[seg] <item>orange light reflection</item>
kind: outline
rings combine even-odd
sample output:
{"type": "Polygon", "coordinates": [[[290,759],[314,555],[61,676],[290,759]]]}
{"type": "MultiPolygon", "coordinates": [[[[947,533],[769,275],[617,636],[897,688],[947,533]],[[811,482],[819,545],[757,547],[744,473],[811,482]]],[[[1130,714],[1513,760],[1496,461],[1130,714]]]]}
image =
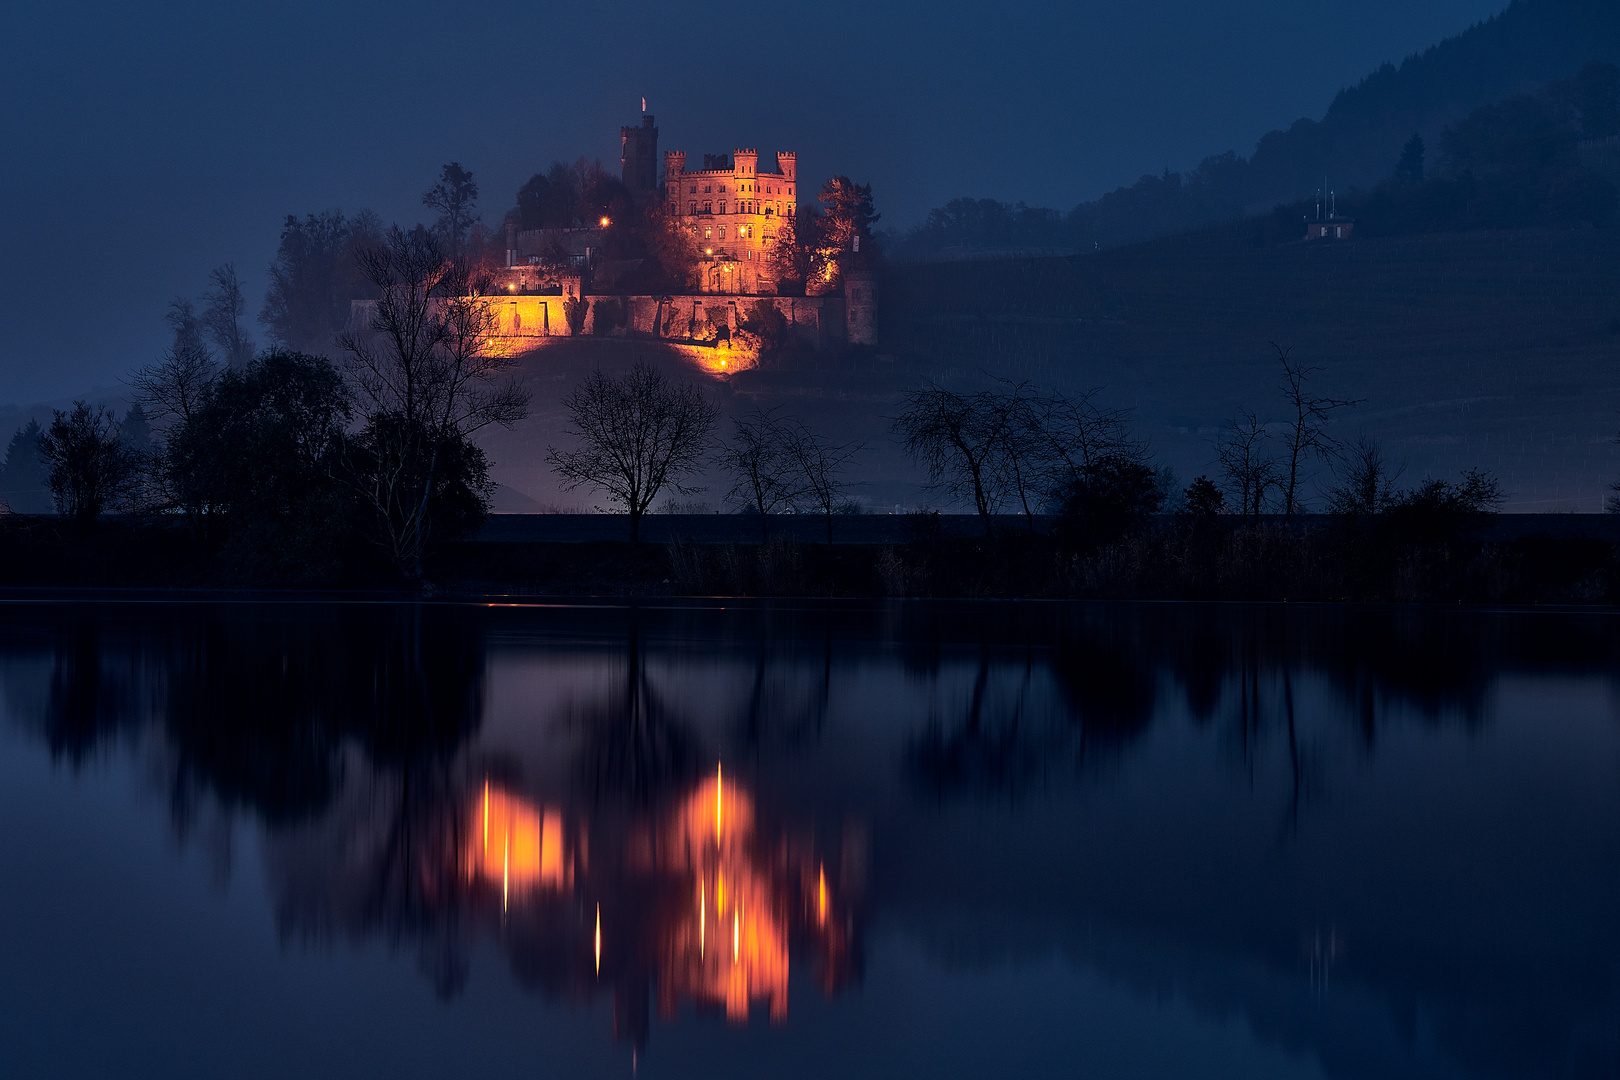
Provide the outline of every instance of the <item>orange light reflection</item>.
{"type": "Polygon", "coordinates": [[[500,881],[503,897],[503,907],[508,906],[514,893],[521,894],[536,888],[561,889],[567,882],[568,859],[564,847],[561,812],[552,808],[537,808],[514,796],[493,788],[486,782],[475,826],[482,837],[481,849],[471,854],[469,873],[492,883],[500,881]]]}

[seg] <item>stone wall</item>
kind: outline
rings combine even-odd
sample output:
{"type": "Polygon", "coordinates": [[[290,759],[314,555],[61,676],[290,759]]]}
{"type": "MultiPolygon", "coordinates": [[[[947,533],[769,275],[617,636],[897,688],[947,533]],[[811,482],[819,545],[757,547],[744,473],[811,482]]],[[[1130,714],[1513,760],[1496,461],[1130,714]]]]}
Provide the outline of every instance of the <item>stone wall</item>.
{"type": "MultiPolygon", "coordinates": [[[[843,297],[759,297],[702,295],[670,296],[589,296],[590,307],[581,334],[595,337],[600,304],[616,305],[625,315],[624,323],[609,330],[605,336],[650,338],[686,346],[712,347],[728,341],[756,303],[776,307],[802,342],[815,349],[833,347],[849,341],[843,297]]],[[[499,348],[508,353],[522,352],[539,344],[538,339],[570,335],[564,309],[565,296],[521,294],[498,295],[491,299],[499,348]]],[[[374,301],[352,301],[352,325],[363,326],[369,320],[374,301]]]]}

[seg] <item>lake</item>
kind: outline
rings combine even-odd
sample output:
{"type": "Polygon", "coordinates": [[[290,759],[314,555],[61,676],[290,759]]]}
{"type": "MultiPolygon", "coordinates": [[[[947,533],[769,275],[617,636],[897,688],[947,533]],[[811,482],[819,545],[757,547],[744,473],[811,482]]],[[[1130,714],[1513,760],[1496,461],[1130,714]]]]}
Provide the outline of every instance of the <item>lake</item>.
{"type": "Polygon", "coordinates": [[[1301,606],[814,602],[512,605],[201,601],[0,604],[0,1073],[7,1077],[878,1076],[1519,1077],[1616,1075],[1620,1061],[1620,618],[1605,613],[1301,606]]]}

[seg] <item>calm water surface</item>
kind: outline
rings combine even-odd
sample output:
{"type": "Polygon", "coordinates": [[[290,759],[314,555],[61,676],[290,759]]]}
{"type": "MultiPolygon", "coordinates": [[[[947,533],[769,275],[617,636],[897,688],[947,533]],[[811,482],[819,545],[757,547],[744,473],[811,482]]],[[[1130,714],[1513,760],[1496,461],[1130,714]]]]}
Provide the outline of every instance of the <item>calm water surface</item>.
{"type": "Polygon", "coordinates": [[[614,607],[333,604],[12,604],[0,612],[0,1076],[23,1077],[771,1076],[1436,1077],[1616,1076],[1620,1065],[1620,619],[1604,615],[1277,607],[946,604],[614,607]]]}

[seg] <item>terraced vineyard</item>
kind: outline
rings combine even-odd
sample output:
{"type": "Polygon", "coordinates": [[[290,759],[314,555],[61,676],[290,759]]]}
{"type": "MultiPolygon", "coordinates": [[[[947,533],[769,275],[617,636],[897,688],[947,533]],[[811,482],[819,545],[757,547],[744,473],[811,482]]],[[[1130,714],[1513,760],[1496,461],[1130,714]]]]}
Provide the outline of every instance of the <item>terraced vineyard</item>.
{"type": "Polygon", "coordinates": [[[1480,233],[1256,247],[1235,231],[1172,239],[1072,258],[900,266],[893,271],[885,299],[885,344],[903,367],[965,385],[988,374],[1073,388],[1102,385],[1109,400],[1135,406],[1157,452],[1187,477],[1209,468],[1222,422],[1246,405],[1263,417],[1281,418],[1272,341],[1322,369],[1313,383],[1322,394],[1365,401],[1335,426],[1342,436],[1365,431],[1381,439],[1411,480],[1477,465],[1497,471],[1511,495],[1509,510],[1594,512],[1620,464],[1612,439],[1620,425],[1620,240],[1612,231],[1480,233]]]}

